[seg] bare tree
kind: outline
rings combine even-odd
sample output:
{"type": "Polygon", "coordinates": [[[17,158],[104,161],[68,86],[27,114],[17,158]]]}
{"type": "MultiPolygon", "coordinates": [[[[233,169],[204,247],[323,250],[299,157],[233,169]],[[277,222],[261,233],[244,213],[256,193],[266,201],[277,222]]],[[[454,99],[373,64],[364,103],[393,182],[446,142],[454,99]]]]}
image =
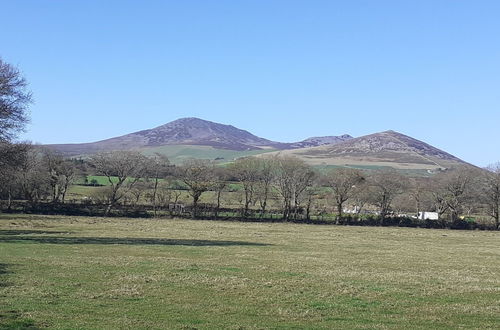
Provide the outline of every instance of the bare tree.
{"type": "Polygon", "coordinates": [[[198,203],[200,198],[203,193],[213,188],[215,180],[214,175],[214,166],[212,162],[199,159],[189,159],[182,166],[178,167],[180,179],[189,187],[189,192],[193,200],[193,210],[192,214],[194,218],[198,217],[198,203]]]}
{"type": "Polygon", "coordinates": [[[277,167],[275,184],[283,199],[283,218],[289,220],[292,216],[296,218],[302,195],[306,189],[311,186],[315,177],[315,173],[310,166],[298,158],[290,157],[284,157],[277,160],[277,167]]]}
{"type": "Polygon", "coordinates": [[[424,210],[424,205],[428,205],[429,196],[428,189],[425,188],[428,184],[427,180],[422,178],[412,178],[409,182],[409,188],[408,192],[410,197],[414,203],[415,214],[417,215],[424,210]]]}
{"type": "Polygon", "coordinates": [[[35,149],[31,149],[27,153],[22,163],[17,167],[19,184],[24,198],[31,202],[36,202],[47,197],[50,193],[50,179],[42,160],[40,153],[35,149]]]}
{"type": "Polygon", "coordinates": [[[148,176],[153,180],[153,188],[152,199],[154,216],[157,217],[157,195],[159,180],[166,177],[170,171],[170,163],[167,157],[156,152],[153,156],[148,158],[147,165],[148,176]]]}
{"type": "Polygon", "coordinates": [[[98,174],[106,176],[108,180],[110,188],[108,199],[108,206],[106,210],[106,215],[108,215],[117,202],[140,180],[147,174],[147,161],[146,157],[139,153],[134,151],[114,151],[95,154],[91,158],[91,162],[95,168],[98,174]]]}
{"type": "Polygon", "coordinates": [[[337,223],[342,216],[343,207],[344,203],[350,199],[353,195],[359,185],[363,183],[365,179],[362,172],[358,170],[350,168],[339,168],[337,169],[333,169],[328,172],[325,177],[326,183],[332,190],[332,194],[335,200],[337,209],[337,223]]]}
{"type": "Polygon", "coordinates": [[[448,210],[448,206],[446,200],[447,196],[447,192],[441,187],[438,184],[430,189],[432,197],[432,201],[434,206],[434,209],[438,214],[439,219],[442,219],[444,215],[448,210]]]}
{"type": "Polygon", "coordinates": [[[438,181],[433,193],[434,198],[438,206],[439,212],[443,212],[443,208],[449,211],[451,216],[451,221],[454,222],[458,220],[460,215],[463,211],[467,201],[474,197],[473,192],[473,186],[477,173],[467,168],[458,168],[445,173],[436,178],[438,181]]]}
{"type": "Polygon", "coordinates": [[[485,174],[484,183],[484,192],[485,200],[489,214],[495,221],[496,228],[500,230],[500,162],[495,164],[491,165],[486,169],[489,171],[485,174]]]}
{"type": "Polygon", "coordinates": [[[7,168],[13,168],[24,162],[28,153],[32,150],[32,145],[28,143],[17,143],[15,144],[0,140],[0,176],[2,173],[2,169],[7,168]]]}
{"type": "Polygon", "coordinates": [[[377,170],[368,177],[368,184],[370,187],[370,191],[371,203],[378,207],[380,216],[383,221],[391,211],[392,202],[396,196],[402,193],[407,186],[406,178],[394,170],[377,170]]]}
{"type": "Polygon", "coordinates": [[[271,193],[272,184],[276,176],[276,158],[260,158],[257,163],[258,167],[258,178],[256,190],[256,198],[258,199],[260,207],[260,216],[263,217],[266,211],[267,206],[269,197],[271,193]]]}
{"type": "Polygon", "coordinates": [[[56,203],[60,201],[64,203],[67,190],[74,179],[75,175],[75,167],[69,160],[65,160],[63,156],[49,149],[43,149],[42,153],[43,155],[43,161],[50,178],[49,182],[52,190],[52,202],[56,203]]]}
{"type": "Polygon", "coordinates": [[[156,188],[156,193],[152,193],[148,194],[148,197],[152,204],[156,204],[156,211],[155,215],[157,215],[158,210],[160,210],[168,207],[171,202],[172,196],[172,191],[169,186],[169,182],[161,181],[163,182],[159,182],[156,188]]]}
{"type": "Polygon", "coordinates": [[[311,218],[311,213],[315,204],[317,205],[318,200],[319,200],[322,193],[321,188],[318,184],[320,182],[316,181],[315,180],[314,185],[307,187],[305,191],[304,190],[305,208],[305,214],[306,220],[310,220],[311,218]]]}
{"type": "Polygon", "coordinates": [[[214,168],[214,179],[215,179],[213,188],[216,194],[215,199],[216,197],[216,207],[214,217],[216,218],[218,217],[221,204],[222,193],[223,193],[228,184],[228,171],[227,169],[222,167],[217,167],[219,168],[214,168]]]}
{"type": "MultiPolygon", "coordinates": [[[[11,141],[19,132],[23,130],[25,125],[28,121],[28,106],[32,101],[32,94],[27,89],[27,83],[25,79],[21,74],[18,69],[0,59],[0,141],[11,141]]],[[[4,154],[0,156],[5,157],[4,154]]]]}
{"type": "Polygon", "coordinates": [[[3,198],[7,199],[7,208],[11,209],[13,196],[21,193],[20,179],[21,175],[20,168],[23,164],[26,164],[30,151],[31,153],[32,146],[28,144],[13,144],[6,142],[0,142],[0,190],[3,198]]]}
{"type": "Polygon", "coordinates": [[[243,216],[246,217],[249,215],[249,208],[253,200],[256,189],[257,184],[259,177],[259,160],[254,157],[246,157],[244,158],[240,158],[230,165],[229,169],[237,181],[241,183],[243,187],[244,197],[244,203],[243,216]]]}
{"type": "Polygon", "coordinates": [[[59,183],[58,182],[60,191],[61,201],[63,203],[65,202],[66,194],[70,185],[74,182],[76,175],[76,170],[72,163],[68,161],[64,161],[61,165],[59,174],[60,172],[59,183]]]}
{"type": "MultiPolygon", "coordinates": [[[[28,107],[32,100],[32,94],[28,90],[26,81],[17,68],[5,62],[0,57],[0,177],[5,180],[9,175],[11,180],[8,185],[12,188],[3,187],[7,192],[10,208],[13,190],[12,181],[16,178],[21,178],[21,173],[25,180],[29,174],[20,172],[15,169],[22,166],[26,167],[30,148],[29,144],[16,144],[11,141],[23,130],[28,120],[28,107]]],[[[24,179],[24,187],[28,187],[27,183],[24,179]]],[[[33,180],[29,180],[33,183],[33,180]]]]}

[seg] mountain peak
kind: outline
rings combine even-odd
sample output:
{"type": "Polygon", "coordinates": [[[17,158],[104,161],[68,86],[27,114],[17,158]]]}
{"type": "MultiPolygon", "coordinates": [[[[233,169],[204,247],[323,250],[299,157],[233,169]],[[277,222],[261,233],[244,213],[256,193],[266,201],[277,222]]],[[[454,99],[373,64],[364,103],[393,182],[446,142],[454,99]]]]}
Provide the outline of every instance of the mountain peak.
{"type": "Polygon", "coordinates": [[[447,153],[428,144],[398,132],[391,130],[349,139],[335,144],[331,144],[281,151],[280,154],[299,157],[312,164],[323,165],[345,166],[378,167],[390,167],[408,170],[417,169],[422,169],[431,171],[465,164],[463,161],[447,153]]]}
{"type": "Polygon", "coordinates": [[[250,150],[259,149],[263,146],[271,146],[277,143],[256,136],[244,130],[239,129],[233,126],[218,123],[194,117],[184,117],[154,128],[133,133],[124,136],[98,142],[96,143],[102,143],[123,144],[132,141],[136,142],[137,147],[153,147],[165,145],[199,145],[210,146],[221,149],[240,150],[250,150]]]}
{"type": "Polygon", "coordinates": [[[311,137],[299,142],[289,144],[291,148],[300,148],[313,147],[327,145],[332,145],[340,143],[348,140],[354,138],[348,134],[344,134],[340,136],[329,136],[311,137]]]}
{"type": "Polygon", "coordinates": [[[157,129],[163,127],[172,126],[187,125],[191,126],[192,125],[202,125],[206,126],[211,125],[222,125],[224,124],[220,124],[206,120],[195,117],[183,117],[185,118],[180,118],[162,125],[155,128],[153,129],[157,129]]]}
{"type": "Polygon", "coordinates": [[[403,153],[428,160],[430,157],[436,160],[458,161],[462,162],[461,160],[445,152],[426,143],[401,133],[391,130],[368,135],[352,139],[333,147],[331,151],[341,154],[366,154],[403,153]]]}

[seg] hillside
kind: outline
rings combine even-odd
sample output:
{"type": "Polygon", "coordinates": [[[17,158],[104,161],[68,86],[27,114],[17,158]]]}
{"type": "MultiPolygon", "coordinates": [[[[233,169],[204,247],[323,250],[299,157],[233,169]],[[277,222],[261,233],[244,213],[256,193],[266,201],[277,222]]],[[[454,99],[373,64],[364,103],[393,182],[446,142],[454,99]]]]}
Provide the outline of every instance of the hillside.
{"type": "Polygon", "coordinates": [[[280,155],[295,156],[300,158],[313,165],[333,166],[374,167],[383,167],[387,166],[393,168],[414,170],[418,169],[431,170],[435,170],[467,164],[458,158],[428,144],[405,135],[394,131],[386,131],[347,140],[337,144],[274,152],[267,155],[280,155]]]}
{"type": "Polygon", "coordinates": [[[339,136],[330,136],[314,137],[308,138],[302,141],[288,144],[288,148],[293,149],[321,146],[324,145],[331,145],[336,144],[352,139],[353,137],[347,134],[339,136]]]}
{"type": "MultiPolygon", "coordinates": [[[[70,156],[90,154],[101,151],[141,149],[153,150],[159,148],[160,152],[168,146],[187,146],[182,149],[191,149],[188,153],[200,149],[207,150],[207,148],[197,148],[192,146],[210,147],[211,150],[222,150],[220,158],[227,154],[227,150],[246,153],[251,150],[252,153],[266,152],[270,150],[281,150],[308,147],[342,142],[353,137],[349,135],[310,138],[296,143],[283,143],[273,141],[256,136],[247,131],[235,127],[192,117],[188,118],[182,118],[154,128],[140,131],[96,142],[75,144],[55,144],[46,146],[70,156]]],[[[217,153],[211,152],[211,156],[217,153]]]]}
{"type": "Polygon", "coordinates": [[[160,153],[169,157],[173,163],[179,163],[188,158],[212,159],[221,162],[229,162],[240,157],[263,154],[296,156],[315,166],[349,166],[363,168],[391,167],[401,169],[422,171],[426,172],[455,166],[466,163],[456,157],[423,142],[394,131],[387,131],[355,138],[349,135],[313,137],[299,142],[287,143],[273,141],[254,135],[247,131],[231,126],[191,117],[179,119],[160,126],[92,143],[46,145],[68,156],[82,156],[102,151],[121,150],[139,150],[146,154],[160,153]]]}
{"type": "Polygon", "coordinates": [[[234,127],[234,126],[221,124],[196,118],[182,118],[154,128],[140,131],[125,135],[91,143],[73,144],[66,144],[48,145],[49,147],[69,155],[75,155],[92,153],[100,151],[136,149],[147,147],[154,147],[170,145],[198,145],[209,146],[220,149],[237,150],[235,151],[266,149],[270,148],[281,149],[287,146],[278,143],[258,137],[246,131],[234,127]]]}

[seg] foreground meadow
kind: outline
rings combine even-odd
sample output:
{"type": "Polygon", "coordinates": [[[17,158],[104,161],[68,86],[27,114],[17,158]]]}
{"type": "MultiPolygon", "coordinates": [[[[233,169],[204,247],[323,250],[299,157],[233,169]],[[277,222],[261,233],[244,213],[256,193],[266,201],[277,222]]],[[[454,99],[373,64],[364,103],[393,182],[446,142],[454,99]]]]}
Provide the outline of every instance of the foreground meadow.
{"type": "Polygon", "coordinates": [[[180,329],[345,328],[415,329],[500,328],[500,232],[434,230],[401,228],[323,226],[285,224],[202,221],[14,215],[0,215],[0,328],[108,329],[112,328],[135,329],[170,328],[180,329]]]}

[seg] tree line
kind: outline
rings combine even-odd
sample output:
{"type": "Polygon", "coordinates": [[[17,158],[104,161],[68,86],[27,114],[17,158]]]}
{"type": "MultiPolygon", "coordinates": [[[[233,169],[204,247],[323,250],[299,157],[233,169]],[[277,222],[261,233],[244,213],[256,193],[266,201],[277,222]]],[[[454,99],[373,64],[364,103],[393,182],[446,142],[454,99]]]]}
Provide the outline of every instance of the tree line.
{"type": "Polygon", "coordinates": [[[1,166],[0,198],[5,201],[5,208],[10,209],[13,200],[24,200],[28,203],[65,203],[69,187],[89,174],[105,177],[108,184],[100,190],[100,195],[91,202],[106,205],[105,215],[109,215],[113,209],[127,203],[151,207],[153,216],[170,204],[178,204],[181,191],[187,192],[190,198],[188,204],[192,217],[200,217],[200,208],[205,208],[208,204],[216,217],[222,209],[230,209],[241,218],[255,217],[266,218],[269,212],[279,212],[283,220],[307,219],[325,213],[334,214],[337,224],[346,216],[351,217],[369,213],[383,220],[398,216],[412,216],[424,211],[438,212],[441,221],[457,222],[468,216],[479,214],[491,217],[497,229],[500,224],[500,163],[483,170],[467,166],[443,171],[432,176],[416,178],[406,176],[393,169],[369,170],[341,167],[324,170],[315,169],[296,157],[249,157],[237,159],[228,165],[218,165],[212,161],[196,159],[186,160],[182,165],[172,165],[166,157],[158,154],[148,157],[136,151],[118,151],[97,153],[86,159],[67,159],[51,150],[25,144],[17,149],[15,164],[5,164],[1,166]],[[202,197],[210,191],[209,202],[201,203],[202,197]]]}

